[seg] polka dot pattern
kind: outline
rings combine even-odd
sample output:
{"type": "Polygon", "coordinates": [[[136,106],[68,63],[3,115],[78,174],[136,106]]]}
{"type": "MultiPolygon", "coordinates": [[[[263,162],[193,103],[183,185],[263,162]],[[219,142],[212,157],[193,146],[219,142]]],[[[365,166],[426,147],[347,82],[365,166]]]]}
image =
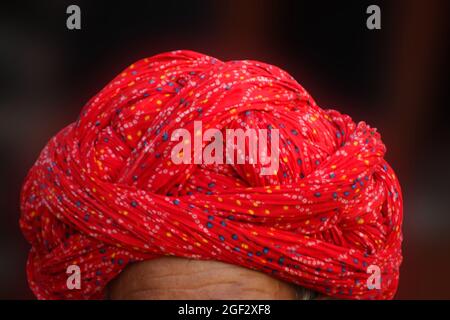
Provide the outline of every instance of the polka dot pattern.
{"type": "Polygon", "coordinates": [[[289,74],[274,66],[250,60],[225,62],[192,51],[175,51],[143,59],[128,67],[87,103],[76,121],[63,129],[49,141],[26,178],[21,195],[21,229],[32,247],[28,258],[27,271],[30,287],[39,299],[87,299],[104,297],[106,285],[130,263],[170,255],[195,259],[217,260],[261,271],[280,279],[338,298],[371,299],[390,299],[395,294],[398,282],[401,253],[402,196],[397,177],[383,158],[386,150],[378,132],[363,122],[357,123],[337,111],[321,109],[311,97],[289,74]],[[261,175],[262,164],[174,164],[169,155],[177,141],[171,141],[171,132],[182,127],[193,133],[193,121],[202,121],[204,128],[231,129],[278,129],[280,136],[279,169],[272,175],[261,175]],[[68,290],[66,269],[73,263],[81,268],[81,290],[68,290]],[[377,265],[381,271],[381,288],[368,290],[368,265],[377,265]]]}

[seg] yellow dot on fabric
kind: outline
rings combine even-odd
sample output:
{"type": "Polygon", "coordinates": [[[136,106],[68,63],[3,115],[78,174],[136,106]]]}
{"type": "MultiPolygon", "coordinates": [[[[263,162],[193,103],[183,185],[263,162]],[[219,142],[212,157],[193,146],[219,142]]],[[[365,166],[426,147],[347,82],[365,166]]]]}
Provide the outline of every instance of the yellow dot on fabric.
{"type": "Polygon", "coordinates": [[[220,202],[223,202],[223,199],[220,197],[219,197],[216,199],[220,202]]]}
{"type": "Polygon", "coordinates": [[[166,235],[167,237],[171,237],[173,235],[169,232],[167,232],[166,235]]]}
{"type": "Polygon", "coordinates": [[[136,109],[136,106],[134,105],[129,109],[132,111],[136,109]]]}
{"type": "Polygon", "coordinates": [[[240,200],[236,200],[236,204],[240,206],[241,205],[241,201],[240,200]]]}
{"type": "Polygon", "coordinates": [[[252,215],[254,215],[255,214],[253,210],[251,209],[249,209],[248,212],[252,215]]]}
{"type": "Polygon", "coordinates": [[[283,207],[284,210],[288,210],[290,208],[286,205],[284,206],[283,207]]]}
{"type": "Polygon", "coordinates": [[[272,193],[272,190],[270,189],[265,190],[268,192],[266,193],[272,193]]]}
{"type": "Polygon", "coordinates": [[[128,74],[124,72],[124,73],[121,74],[122,77],[124,77],[128,74]]]}
{"type": "Polygon", "coordinates": [[[145,116],[144,120],[147,121],[151,118],[150,117],[148,114],[147,116],[145,116]]]}
{"type": "Polygon", "coordinates": [[[198,242],[195,242],[195,245],[199,247],[202,245],[198,242]]]}
{"type": "Polygon", "coordinates": [[[356,142],[355,140],[353,143],[354,146],[357,146],[358,144],[357,140],[356,142]]]}
{"type": "Polygon", "coordinates": [[[241,246],[242,248],[247,249],[248,249],[248,245],[244,243],[242,243],[241,246]]]}
{"type": "Polygon", "coordinates": [[[157,100],[156,103],[157,105],[161,105],[162,103],[162,101],[161,100],[157,100]]]}
{"type": "Polygon", "coordinates": [[[137,133],[137,135],[139,138],[142,134],[142,132],[140,129],[137,133]]]}
{"type": "Polygon", "coordinates": [[[364,224],[364,219],[363,218],[359,218],[357,221],[358,224],[364,224]]]}
{"type": "Polygon", "coordinates": [[[332,169],[336,169],[336,165],[332,165],[331,168],[332,169]]]}
{"type": "Polygon", "coordinates": [[[265,210],[265,214],[270,214],[270,210],[266,209],[265,210]]]}
{"type": "Polygon", "coordinates": [[[32,216],[30,217],[34,217],[36,215],[36,211],[32,211],[30,215],[32,216]]]}
{"type": "Polygon", "coordinates": [[[370,161],[369,163],[369,160],[366,160],[364,161],[366,165],[369,165],[370,161]]]}
{"type": "Polygon", "coordinates": [[[131,135],[127,135],[127,139],[130,140],[132,140],[132,136],[131,135]]]}
{"type": "Polygon", "coordinates": [[[96,192],[96,188],[92,188],[92,191],[95,193],[96,192]]]}
{"type": "Polygon", "coordinates": [[[275,188],[276,190],[280,190],[281,188],[278,184],[275,188]]]}
{"type": "Polygon", "coordinates": [[[288,158],[286,157],[284,157],[283,160],[286,164],[288,162],[288,158]]]}
{"type": "Polygon", "coordinates": [[[135,82],[133,81],[129,83],[128,86],[131,86],[135,84],[135,82]]]}
{"type": "Polygon", "coordinates": [[[307,225],[311,224],[310,223],[310,220],[306,220],[305,223],[307,225]]]}
{"type": "Polygon", "coordinates": [[[164,79],[165,77],[165,75],[161,75],[160,78],[160,79],[164,79]]]}

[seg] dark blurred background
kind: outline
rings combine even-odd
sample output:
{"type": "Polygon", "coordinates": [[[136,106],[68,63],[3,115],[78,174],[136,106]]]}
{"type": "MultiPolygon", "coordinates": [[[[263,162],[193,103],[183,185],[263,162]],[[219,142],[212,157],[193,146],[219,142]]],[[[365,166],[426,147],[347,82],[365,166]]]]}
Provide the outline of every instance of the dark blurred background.
{"type": "Polygon", "coordinates": [[[335,108],[352,116],[356,121],[365,120],[380,131],[388,148],[387,158],[400,178],[405,202],[404,217],[404,260],[397,299],[450,298],[450,152],[448,72],[449,68],[448,23],[449,1],[289,1],[75,1],[25,1],[0,5],[0,255],[0,299],[23,299],[34,298],[27,285],[25,271],[26,256],[29,248],[18,227],[20,186],[27,172],[50,137],[76,118],[83,104],[124,68],[136,60],[169,50],[190,49],[214,56],[222,60],[237,59],[260,60],[284,68],[303,85],[323,108],[335,108]],[[76,3],[81,9],[82,29],[70,31],[66,27],[66,7],[76,3]],[[366,7],[375,3],[381,7],[381,30],[367,30],[366,25],[366,7]]]}

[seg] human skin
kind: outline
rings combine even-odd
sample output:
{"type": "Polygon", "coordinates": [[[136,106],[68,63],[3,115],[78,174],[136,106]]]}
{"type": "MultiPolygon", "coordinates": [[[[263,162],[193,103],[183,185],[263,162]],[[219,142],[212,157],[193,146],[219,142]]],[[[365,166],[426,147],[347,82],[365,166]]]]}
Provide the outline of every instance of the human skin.
{"type": "Polygon", "coordinates": [[[115,279],[109,284],[108,293],[110,299],[126,300],[130,299],[143,300],[154,300],[163,299],[178,300],[215,299],[219,300],[236,299],[261,300],[270,299],[277,300],[281,299],[286,300],[315,298],[316,294],[310,291],[276,279],[263,273],[238,266],[216,261],[195,260],[173,257],[164,257],[157,259],[135,263],[129,266],[115,279]]]}

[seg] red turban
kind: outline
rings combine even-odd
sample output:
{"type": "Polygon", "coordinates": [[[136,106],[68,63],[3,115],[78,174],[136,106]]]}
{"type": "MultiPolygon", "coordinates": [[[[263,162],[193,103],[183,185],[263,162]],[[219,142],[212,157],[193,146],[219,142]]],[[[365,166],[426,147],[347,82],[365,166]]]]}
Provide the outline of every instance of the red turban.
{"type": "Polygon", "coordinates": [[[29,172],[22,189],[20,226],[31,247],[26,268],[30,287],[39,299],[103,298],[107,284],[130,263],[170,255],[194,259],[217,260],[265,272],[275,277],[338,298],[391,299],[397,290],[401,254],[402,195],[398,181],[393,171],[383,158],[386,150],[376,130],[361,122],[357,124],[337,111],[321,109],[306,91],[287,73],[274,66],[250,60],[224,62],[205,55],[189,51],[175,51],[144,59],[128,67],[86,104],[79,117],[50,140],[29,172]],[[279,130],[279,168],[271,175],[261,175],[261,164],[175,164],[171,159],[171,150],[179,142],[169,138],[175,129],[184,128],[192,132],[194,121],[201,121],[204,128],[229,129],[246,128],[279,130]],[[67,285],[67,267],[78,265],[81,272],[81,288],[70,290],[67,285]],[[380,285],[374,288],[367,285],[373,265],[380,270],[380,285]]]}

